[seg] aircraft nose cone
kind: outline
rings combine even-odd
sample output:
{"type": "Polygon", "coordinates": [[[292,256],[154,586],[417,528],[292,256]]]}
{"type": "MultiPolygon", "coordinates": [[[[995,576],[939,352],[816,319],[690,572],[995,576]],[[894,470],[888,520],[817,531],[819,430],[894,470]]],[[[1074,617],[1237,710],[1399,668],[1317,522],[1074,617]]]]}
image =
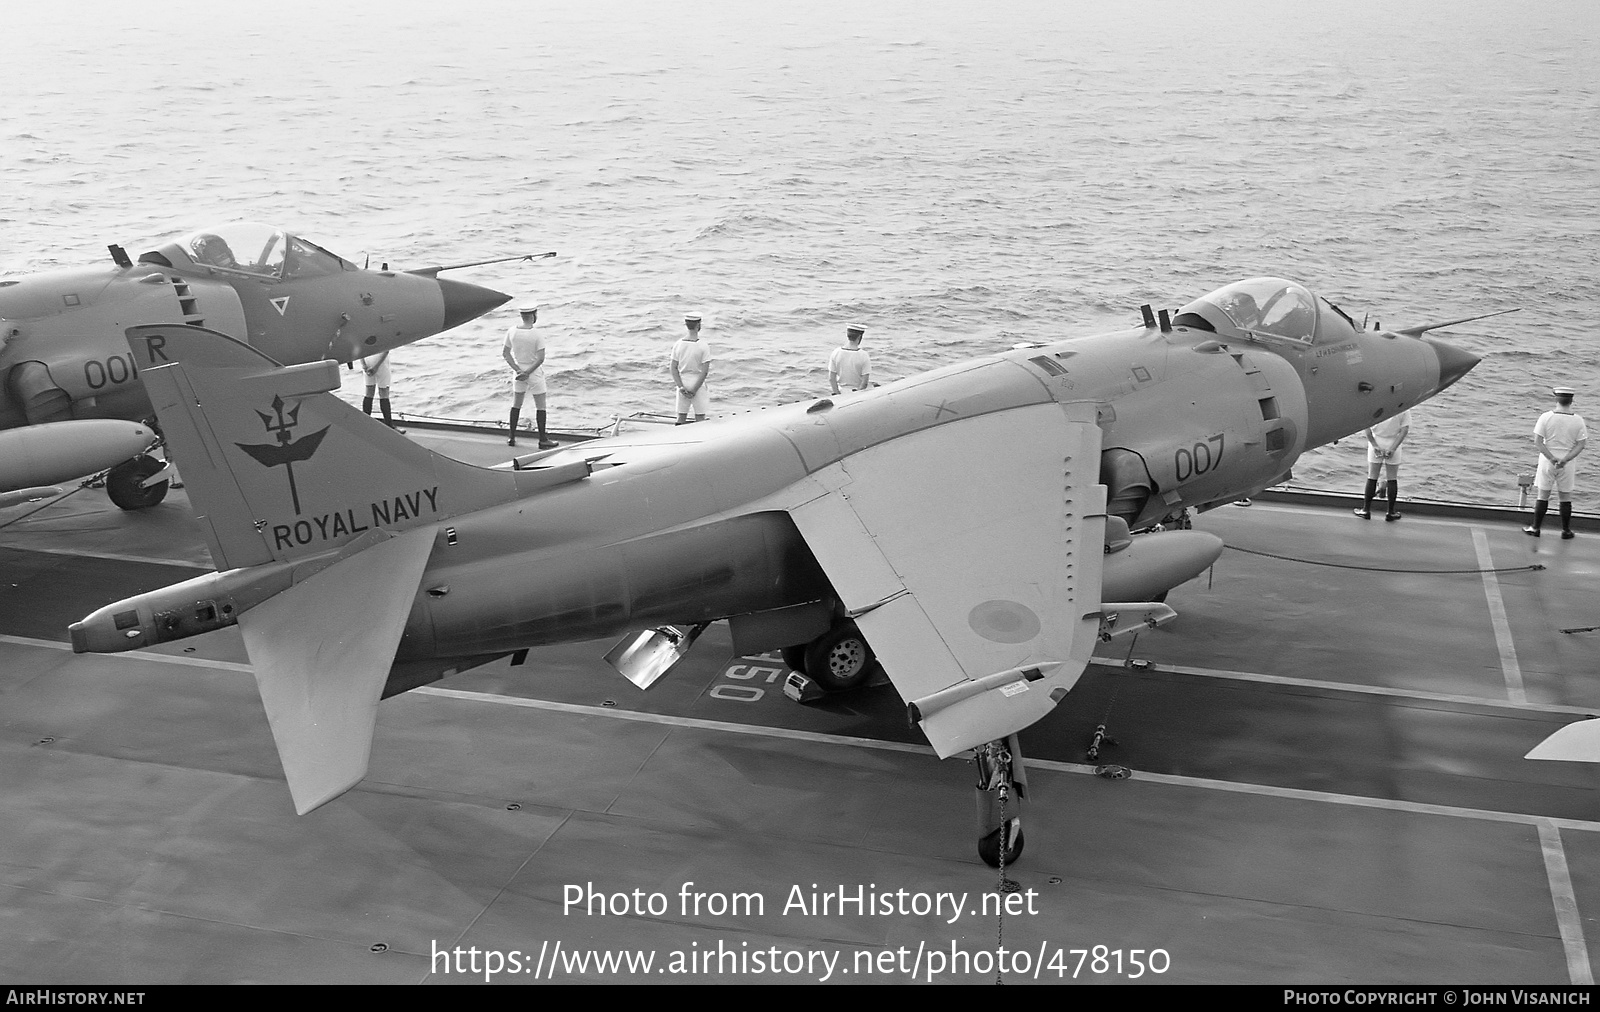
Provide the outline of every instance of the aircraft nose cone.
{"type": "Polygon", "coordinates": [[[444,312],[443,330],[448,330],[483,315],[509,301],[511,296],[486,287],[441,278],[437,280],[443,298],[444,312]]]}
{"type": "Polygon", "coordinates": [[[1480,362],[1480,357],[1445,342],[1429,338],[1424,339],[1433,347],[1439,362],[1439,382],[1436,390],[1441,391],[1457,381],[1480,362]]]}

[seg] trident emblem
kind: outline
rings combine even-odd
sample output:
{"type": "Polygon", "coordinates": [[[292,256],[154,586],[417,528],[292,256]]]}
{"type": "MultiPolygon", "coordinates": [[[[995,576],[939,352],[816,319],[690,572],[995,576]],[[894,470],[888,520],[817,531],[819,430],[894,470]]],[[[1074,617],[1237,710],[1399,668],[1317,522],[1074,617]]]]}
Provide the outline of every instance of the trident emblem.
{"type": "Polygon", "coordinates": [[[281,395],[275,395],[271,404],[276,416],[256,411],[265,429],[276,436],[277,444],[235,444],[264,466],[269,467],[283,466],[287,473],[295,514],[300,515],[301,509],[292,466],[294,462],[308,460],[317,450],[329,427],[324,428],[297,440],[291,440],[290,431],[298,424],[299,402],[286,415],[281,395]]]}

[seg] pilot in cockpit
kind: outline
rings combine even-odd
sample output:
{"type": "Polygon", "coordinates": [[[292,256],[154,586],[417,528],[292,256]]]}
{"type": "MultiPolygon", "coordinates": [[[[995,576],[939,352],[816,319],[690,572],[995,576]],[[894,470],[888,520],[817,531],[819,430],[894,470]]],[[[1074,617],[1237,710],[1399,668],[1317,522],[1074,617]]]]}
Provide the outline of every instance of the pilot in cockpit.
{"type": "Polygon", "coordinates": [[[207,233],[197,236],[192,243],[195,261],[222,268],[237,270],[242,269],[227,242],[218,235],[207,233]]]}
{"type": "Polygon", "coordinates": [[[1253,330],[1259,327],[1261,314],[1257,302],[1249,292],[1238,290],[1227,292],[1226,298],[1220,301],[1220,307],[1240,330],[1253,330]]]}

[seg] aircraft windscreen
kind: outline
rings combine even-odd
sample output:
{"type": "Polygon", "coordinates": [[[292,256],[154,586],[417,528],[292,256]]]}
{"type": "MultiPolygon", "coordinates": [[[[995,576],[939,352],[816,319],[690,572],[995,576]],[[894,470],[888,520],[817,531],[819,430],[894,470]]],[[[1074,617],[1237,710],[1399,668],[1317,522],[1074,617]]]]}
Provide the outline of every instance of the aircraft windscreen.
{"type": "Polygon", "coordinates": [[[260,223],[240,222],[197,231],[184,239],[181,244],[195,262],[221,269],[276,277],[282,273],[286,251],[285,234],[277,229],[260,223]]]}
{"type": "Polygon", "coordinates": [[[287,235],[288,255],[285,277],[311,277],[337,274],[349,266],[342,258],[298,236],[287,235]]]}
{"type": "Polygon", "coordinates": [[[1302,286],[1279,278],[1256,278],[1228,285],[1202,298],[1220,309],[1238,329],[1309,344],[1313,342],[1316,334],[1317,312],[1314,296],[1302,286]]]}

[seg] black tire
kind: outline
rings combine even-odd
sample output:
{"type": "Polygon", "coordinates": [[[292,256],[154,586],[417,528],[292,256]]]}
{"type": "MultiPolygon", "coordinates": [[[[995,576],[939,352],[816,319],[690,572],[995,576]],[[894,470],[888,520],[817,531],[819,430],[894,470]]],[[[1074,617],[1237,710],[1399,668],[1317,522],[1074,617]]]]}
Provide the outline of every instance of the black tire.
{"type": "Polygon", "coordinates": [[[806,660],[807,645],[802,644],[796,646],[784,647],[780,651],[783,660],[789,669],[803,675],[807,673],[806,660]]]}
{"type": "Polygon", "coordinates": [[[106,478],[106,493],[114,504],[124,510],[133,510],[151,507],[161,502],[167,493],[169,485],[166,480],[147,487],[141,487],[140,483],[160,470],[164,466],[161,461],[148,455],[140,455],[111,469],[106,478]]]}
{"type": "Polygon", "coordinates": [[[837,625],[807,646],[805,652],[806,674],[827,691],[842,691],[859,687],[870,679],[875,661],[875,655],[852,620],[837,625]]]}
{"type": "Polygon", "coordinates": [[[978,845],[979,855],[988,866],[999,868],[1000,839],[1008,826],[1012,829],[1010,844],[1006,851],[1005,863],[1008,868],[1019,859],[1024,847],[1025,840],[1019,817],[1008,820],[1007,825],[997,829],[981,839],[978,845]]]}

